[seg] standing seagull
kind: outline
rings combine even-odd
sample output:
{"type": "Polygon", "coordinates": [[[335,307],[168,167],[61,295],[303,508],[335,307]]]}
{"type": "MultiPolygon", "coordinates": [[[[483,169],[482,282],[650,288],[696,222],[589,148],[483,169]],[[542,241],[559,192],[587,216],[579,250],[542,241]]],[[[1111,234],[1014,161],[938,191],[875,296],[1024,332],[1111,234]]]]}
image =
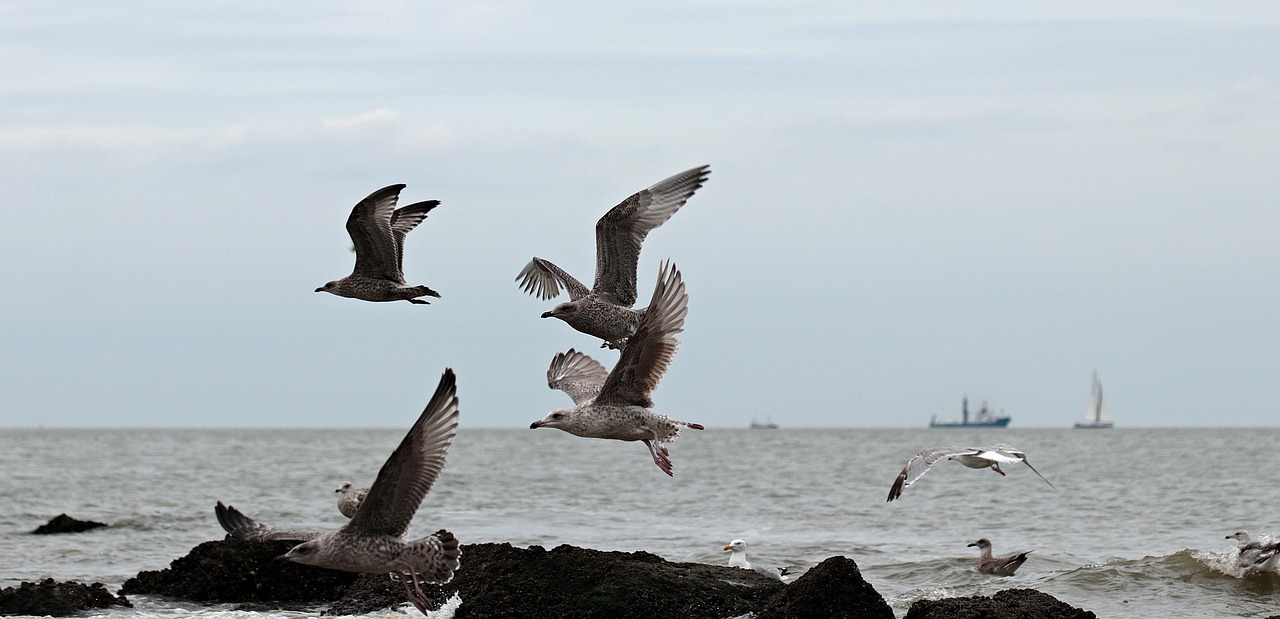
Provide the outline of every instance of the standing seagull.
{"type": "Polygon", "coordinates": [[[925,449],[909,460],[898,475],[889,492],[887,501],[892,501],[901,496],[903,490],[924,475],[934,463],[944,458],[957,461],[967,467],[977,469],[990,468],[1004,477],[1005,472],[1001,470],[1000,465],[1021,462],[1025,464],[1043,480],[1052,487],[1054,486],[1030,464],[1023,452],[1007,444],[1002,443],[982,448],[950,447],[925,449]]]}
{"type": "Polygon", "coordinates": [[[1225,539],[1236,539],[1238,543],[1238,549],[1237,562],[1240,567],[1249,571],[1266,571],[1275,566],[1280,557],[1280,542],[1265,542],[1252,540],[1248,531],[1241,530],[1225,537],[1225,539]]]}
{"type": "Polygon", "coordinates": [[[354,206],[345,226],[354,245],[356,260],[353,272],[342,279],[329,282],[315,291],[368,301],[379,302],[405,300],[415,304],[429,304],[421,296],[441,297],[439,293],[424,285],[407,286],[402,270],[404,241],[407,234],[426,218],[428,213],[440,203],[436,200],[419,202],[398,209],[394,208],[404,184],[395,184],[376,191],[354,206]]]}
{"type": "Polygon", "coordinates": [[[572,398],[575,404],[574,408],[554,410],[542,419],[531,424],[530,429],[545,427],[556,428],[581,437],[643,442],[649,450],[655,464],[669,476],[673,475],[669,453],[664,443],[677,440],[681,426],[702,430],[703,425],[675,420],[649,410],[654,404],[650,396],[674,356],[679,342],[673,335],[682,331],[687,308],[687,297],[680,273],[673,265],[666,263],[661,268],[650,305],[632,337],[628,339],[613,370],[607,373],[599,362],[573,349],[555,355],[547,372],[549,388],[562,390],[572,398]]]}
{"type": "Polygon", "coordinates": [[[632,195],[610,210],[596,222],[597,261],[594,284],[591,290],[559,267],[549,261],[535,256],[516,277],[524,290],[545,300],[558,296],[562,284],[567,290],[571,300],[559,304],[540,317],[561,319],[580,332],[602,338],[609,348],[621,348],[624,341],[635,332],[645,310],[631,310],[637,299],[637,266],[642,244],[648,233],[668,220],[706,180],[710,172],[707,164],[672,176],[632,195]]]}
{"type": "Polygon", "coordinates": [[[982,538],[968,544],[968,547],[978,547],[980,551],[980,557],[977,570],[981,573],[1005,576],[1012,576],[1018,568],[1025,562],[1030,551],[1024,552],[1009,556],[1001,557],[992,557],[991,542],[986,538],[982,538]]]}
{"type": "Polygon", "coordinates": [[[348,518],[352,518],[369,492],[369,488],[357,488],[349,481],[345,481],[334,491],[339,494],[338,501],[338,508],[341,514],[348,518]]]}
{"type": "Polygon", "coordinates": [[[775,568],[751,563],[747,558],[745,541],[740,539],[734,539],[727,545],[723,547],[724,551],[731,552],[728,562],[731,567],[737,567],[745,569],[750,569],[762,575],[785,583],[788,579],[788,568],[775,568]]]}
{"type": "Polygon", "coordinates": [[[447,368],[434,395],[417,421],[381,468],[365,499],[347,524],[329,532],[277,532],[220,503],[216,506],[220,523],[235,537],[252,540],[288,539],[307,540],[277,558],[303,564],[361,573],[388,573],[404,587],[408,600],[425,614],[430,609],[430,602],[422,591],[420,583],[442,584],[451,580],[460,563],[461,552],[455,535],[444,529],[426,537],[410,541],[403,539],[414,515],[444,466],[446,453],[456,434],[459,414],[454,372],[447,368]]]}

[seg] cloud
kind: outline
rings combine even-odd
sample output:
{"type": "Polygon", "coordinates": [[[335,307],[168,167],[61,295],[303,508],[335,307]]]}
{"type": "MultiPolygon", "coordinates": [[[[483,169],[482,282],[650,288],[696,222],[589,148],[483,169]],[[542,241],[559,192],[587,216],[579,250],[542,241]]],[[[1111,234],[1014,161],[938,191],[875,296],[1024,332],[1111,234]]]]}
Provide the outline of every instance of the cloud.
{"type": "Polygon", "coordinates": [[[340,134],[360,132],[367,129],[380,128],[396,123],[401,117],[399,112],[384,108],[379,108],[374,110],[360,114],[354,117],[324,119],[322,123],[324,128],[327,132],[340,134]]]}

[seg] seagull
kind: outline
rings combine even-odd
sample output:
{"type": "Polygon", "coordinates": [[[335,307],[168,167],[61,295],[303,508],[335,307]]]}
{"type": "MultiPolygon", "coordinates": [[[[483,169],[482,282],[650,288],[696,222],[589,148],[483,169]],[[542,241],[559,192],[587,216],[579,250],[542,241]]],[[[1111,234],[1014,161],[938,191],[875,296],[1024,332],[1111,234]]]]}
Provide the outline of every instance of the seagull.
{"type": "Polygon", "coordinates": [[[340,296],[375,302],[405,300],[415,304],[429,304],[421,296],[441,297],[439,293],[424,285],[410,286],[406,284],[402,270],[404,241],[407,234],[426,218],[428,213],[440,203],[436,200],[419,202],[398,209],[394,208],[404,184],[396,184],[377,190],[353,207],[346,224],[356,255],[356,262],[352,273],[344,278],[326,283],[314,292],[326,292],[340,296]]]}
{"type": "Polygon", "coordinates": [[[724,546],[722,550],[730,552],[729,561],[729,566],[753,570],[763,576],[784,582],[788,580],[788,568],[773,568],[750,563],[747,559],[746,552],[746,542],[740,539],[731,540],[729,545],[724,546]]]}
{"type": "Polygon", "coordinates": [[[1013,555],[1002,557],[992,557],[991,542],[986,538],[981,538],[968,544],[968,547],[978,547],[980,551],[980,557],[977,570],[981,573],[1005,576],[1012,576],[1018,568],[1027,560],[1027,556],[1031,551],[1023,552],[1013,555]]]}
{"type": "Polygon", "coordinates": [[[1240,567],[1249,571],[1266,571],[1272,569],[1280,558],[1280,541],[1265,542],[1252,540],[1248,531],[1239,530],[1224,539],[1236,539],[1238,543],[1238,553],[1237,560],[1240,567]]]}
{"type": "Polygon", "coordinates": [[[1045,478],[1028,462],[1024,453],[1008,444],[1001,443],[985,448],[951,447],[925,449],[908,461],[898,475],[889,492],[887,501],[892,501],[900,497],[904,489],[925,474],[933,464],[942,459],[955,460],[968,467],[977,469],[990,468],[1004,477],[1005,472],[1001,470],[1000,465],[1021,462],[1025,464],[1052,488],[1052,483],[1045,478]]]}
{"type": "Polygon", "coordinates": [[[516,279],[527,293],[549,300],[559,295],[561,285],[567,290],[571,300],[559,304],[540,317],[561,319],[577,331],[602,338],[607,347],[617,349],[634,333],[646,310],[632,310],[637,298],[637,266],[642,244],[648,233],[668,220],[702,185],[710,174],[709,166],[704,165],[674,175],[632,195],[607,212],[596,223],[597,261],[595,279],[591,290],[549,260],[535,257],[524,267],[516,279]]]}
{"type": "Polygon", "coordinates": [[[345,481],[334,491],[339,494],[338,499],[338,508],[341,514],[349,518],[353,517],[359,507],[369,492],[369,488],[355,488],[351,481],[345,481]]]}
{"type": "Polygon", "coordinates": [[[580,437],[644,442],[655,464],[671,477],[673,469],[665,443],[678,439],[681,426],[699,430],[705,428],[699,424],[671,419],[650,410],[654,405],[650,396],[673,357],[680,342],[673,336],[682,330],[687,308],[687,296],[680,272],[668,262],[662,265],[649,308],[632,337],[628,339],[613,370],[607,373],[602,365],[590,357],[573,349],[554,356],[547,373],[549,388],[563,390],[576,403],[573,408],[555,410],[530,425],[531,430],[543,427],[556,428],[580,437]]]}
{"type": "Polygon", "coordinates": [[[256,541],[286,539],[303,541],[276,559],[327,568],[362,573],[388,573],[403,586],[408,600],[426,615],[431,605],[419,583],[442,584],[451,580],[460,563],[459,543],[452,533],[443,529],[423,538],[407,541],[404,537],[417,510],[443,468],[447,451],[456,435],[459,413],[455,374],[447,368],[432,398],[416,422],[383,465],[366,497],[348,523],[335,530],[308,532],[278,532],[219,502],[216,508],[220,523],[234,537],[256,541]]]}

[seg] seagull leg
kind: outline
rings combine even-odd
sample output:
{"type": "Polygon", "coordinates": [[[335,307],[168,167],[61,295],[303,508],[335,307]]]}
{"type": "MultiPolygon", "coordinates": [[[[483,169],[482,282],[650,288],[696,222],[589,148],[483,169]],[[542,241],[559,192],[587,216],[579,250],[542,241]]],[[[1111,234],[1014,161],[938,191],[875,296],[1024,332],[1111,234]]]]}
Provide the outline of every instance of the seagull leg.
{"type": "Polygon", "coordinates": [[[410,576],[413,582],[413,594],[410,599],[418,609],[424,613],[424,615],[428,614],[431,604],[426,595],[422,592],[416,572],[411,566],[410,568],[410,576]]]}
{"type": "Polygon", "coordinates": [[[1002,476],[1006,476],[1006,473],[1002,471],[1000,467],[999,468],[999,463],[993,463],[991,466],[992,470],[993,470],[998,473],[1002,476]]]}
{"type": "Polygon", "coordinates": [[[673,467],[666,450],[659,442],[656,448],[653,440],[647,439],[641,439],[649,450],[656,465],[665,473],[669,476],[673,476],[673,467]]]}
{"type": "Polygon", "coordinates": [[[410,303],[417,304],[431,304],[428,302],[423,300],[417,299],[407,299],[410,303]]]}

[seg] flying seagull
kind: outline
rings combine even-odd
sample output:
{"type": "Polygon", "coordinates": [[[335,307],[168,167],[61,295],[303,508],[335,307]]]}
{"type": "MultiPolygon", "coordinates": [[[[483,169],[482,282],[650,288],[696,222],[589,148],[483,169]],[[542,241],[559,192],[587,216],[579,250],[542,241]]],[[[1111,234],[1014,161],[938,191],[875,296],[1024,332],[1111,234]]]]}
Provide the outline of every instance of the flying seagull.
{"type": "Polygon", "coordinates": [[[632,195],[607,212],[596,223],[597,264],[592,290],[556,265],[545,259],[534,257],[516,277],[524,291],[546,300],[558,296],[562,285],[568,292],[570,300],[559,304],[541,316],[561,319],[580,332],[599,337],[611,348],[621,348],[624,341],[634,333],[645,311],[632,309],[637,299],[637,266],[642,244],[648,233],[668,220],[706,180],[710,172],[709,166],[705,165],[674,175],[632,195]]]}
{"type": "Polygon", "coordinates": [[[427,217],[428,213],[440,203],[436,200],[419,202],[395,210],[395,205],[405,184],[396,184],[375,191],[353,208],[346,224],[356,255],[356,262],[352,273],[344,278],[326,283],[314,292],[326,292],[340,296],[375,302],[405,300],[415,304],[429,304],[421,296],[441,297],[439,293],[424,285],[407,286],[403,273],[403,248],[406,235],[427,217]]]}
{"type": "Polygon", "coordinates": [[[1001,557],[992,557],[991,542],[986,538],[981,538],[968,544],[968,547],[978,547],[980,551],[980,557],[977,570],[981,573],[1005,576],[1012,576],[1018,568],[1027,560],[1027,556],[1031,551],[1023,552],[1013,555],[1001,557]]]}
{"type": "Polygon", "coordinates": [[[416,422],[381,468],[366,497],[348,523],[333,531],[297,532],[278,532],[219,502],[216,508],[220,523],[234,537],[256,541],[287,539],[303,541],[278,559],[326,568],[363,573],[388,573],[403,586],[408,600],[425,614],[431,606],[419,583],[443,584],[451,580],[460,563],[459,543],[451,532],[443,529],[429,536],[409,541],[404,539],[414,515],[444,466],[446,453],[456,435],[459,413],[454,372],[447,368],[432,398],[416,422]]]}
{"type": "Polygon", "coordinates": [[[925,449],[909,460],[898,475],[889,492],[887,501],[892,501],[901,496],[903,490],[924,475],[933,464],[944,458],[957,461],[967,467],[977,469],[990,468],[1004,477],[1005,473],[999,465],[1021,462],[1025,464],[1043,480],[1053,488],[1053,484],[1045,478],[1028,462],[1024,453],[1008,444],[1001,443],[988,447],[979,448],[957,447],[949,447],[925,449]]]}
{"type": "Polygon", "coordinates": [[[357,488],[349,481],[345,481],[334,491],[339,494],[338,499],[338,508],[341,514],[349,518],[353,517],[359,507],[369,492],[369,488],[357,488]]]}
{"type": "Polygon", "coordinates": [[[1238,543],[1238,551],[1237,562],[1240,567],[1249,571],[1267,571],[1274,567],[1280,558],[1280,541],[1265,542],[1252,540],[1248,531],[1241,530],[1225,537],[1225,539],[1236,539],[1238,543]]]}
{"type": "Polygon", "coordinates": [[[573,349],[555,355],[547,371],[548,387],[566,392],[576,404],[573,408],[554,410],[542,419],[531,424],[530,428],[556,428],[581,437],[643,442],[649,450],[655,464],[669,476],[673,475],[669,453],[664,443],[677,440],[681,426],[702,430],[702,425],[668,418],[651,410],[654,404],[650,396],[674,356],[679,342],[673,335],[682,331],[687,308],[687,297],[680,273],[672,264],[663,263],[649,308],[632,337],[628,339],[613,370],[607,373],[599,362],[573,349]]]}
{"type": "Polygon", "coordinates": [[[745,540],[735,539],[723,547],[724,551],[730,552],[729,561],[729,566],[753,570],[762,575],[785,583],[788,578],[788,568],[775,568],[751,563],[747,560],[745,540]]]}

